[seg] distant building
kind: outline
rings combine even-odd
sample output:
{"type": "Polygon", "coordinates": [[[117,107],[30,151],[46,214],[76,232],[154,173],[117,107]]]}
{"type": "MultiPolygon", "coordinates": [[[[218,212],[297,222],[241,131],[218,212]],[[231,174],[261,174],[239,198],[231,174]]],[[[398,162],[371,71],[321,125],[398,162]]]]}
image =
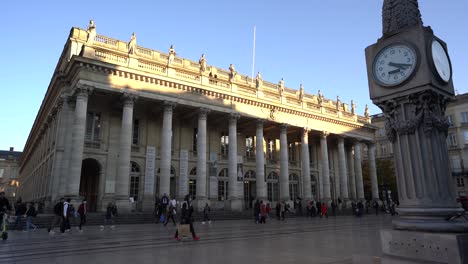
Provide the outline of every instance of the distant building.
{"type": "Polygon", "coordinates": [[[6,197],[10,199],[16,199],[17,194],[16,192],[19,185],[18,178],[19,160],[21,156],[22,152],[14,151],[14,147],[11,147],[10,150],[0,150],[0,191],[5,192],[6,197]]]}
{"type": "MultiPolygon", "coordinates": [[[[446,115],[450,124],[447,140],[451,170],[451,173],[457,196],[464,196],[468,195],[468,93],[457,95],[454,101],[449,103],[446,110],[446,115]]],[[[383,114],[372,115],[372,124],[378,128],[375,132],[376,156],[376,160],[389,160],[393,163],[393,146],[386,136],[385,121],[383,114]]],[[[379,173],[379,162],[377,162],[377,173],[379,173]]]]}

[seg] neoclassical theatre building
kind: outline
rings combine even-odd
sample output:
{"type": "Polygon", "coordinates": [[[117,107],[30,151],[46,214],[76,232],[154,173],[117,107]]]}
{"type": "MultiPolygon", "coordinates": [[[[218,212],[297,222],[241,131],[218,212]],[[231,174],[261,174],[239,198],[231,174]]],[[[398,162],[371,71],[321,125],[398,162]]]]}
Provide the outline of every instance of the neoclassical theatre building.
{"type": "Polygon", "coordinates": [[[344,201],[364,199],[361,160],[363,149],[368,149],[373,198],[378,198],[374,140],[375,127],[371,125],[368,113],[363,116],[355,114],[355,105],[327,99],[320,92],[316,95],[306,94],[303,88],[296,90],[285,87],[282,80],[277,83],[264,82],[259,73],[255,80],[237,73],[233,65],[227,70],[208,65],[204,55],[196,62],[178,57],[173,47],[166,53],[137,46],[135,33],[128,43],[97,34],[92,20],[88,29],[72,28],[27,141],[21,162],[19,175],[20,187],[19,194],[25,201],[36,200],[49,206],[61,197],[69,197],[75,200],[87,198],[91,210],[103,211],[109,201],[115,202],[120,210],[153,210],[155,196],[167,194],[181,200],[188,194],[192,195],[198,208],[208,202],[213,208],[237,211],[243,210],[255,198],[270,202],[283,201],[289,202],[298,197],[305,201],[313,199],[328,201],[340,198],[344,201]]]}

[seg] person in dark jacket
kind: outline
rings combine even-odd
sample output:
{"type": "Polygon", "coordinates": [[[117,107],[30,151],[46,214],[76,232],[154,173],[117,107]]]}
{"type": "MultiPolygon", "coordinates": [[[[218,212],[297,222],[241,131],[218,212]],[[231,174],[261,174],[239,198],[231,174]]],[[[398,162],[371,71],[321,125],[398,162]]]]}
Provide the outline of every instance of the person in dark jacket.
{"type": "Polygon", "coordinates": [[[25,215],[27,209],[25,203],[23,203],[21,198],[20,197],[17,201],[17,202],[15,205],[15,217],[16,215],[15,229],[21,230],[23,229],[22,222],[23,215],[25,215]]]}
{"type": "Polygon", "coordinates": [[[106,213],[104,223],[105,224],[100,226],[100,230],[103,231],[105,227],[105,225],[111,225],[110,228],[114,230],[115,226],[113,222],[113,218],[117,216],[117,207],[114,203],[110,202],[109,202],[106,209],[106,213]]]}
{"type": "Polygon", "coordinates": [[[321,214],[321,202],[319,201],[316,202],[317,213],[320,217],[321,214]]]}
{"type": "Polygon", "coordinates": [[[335,202],[336,201],[332,200],[331,205],[332,211],[332,215],[335,216],[336,216],[336,207],[337,207],[335,202]]]}
{"type": "Polygon", "coordinates": [[[211,210],[207,202],[206,204],[203,211],[203,215],[204,215],[202,224],[205,224],[207,220],[210,225],[211,221],[211,220],[209,216],[210,210],[211,210]]]}
{"type": "Polygon", "coordinates": [[[257,199],[254,204],[253,207],[253,211],[255,222],[255,223],[259,223],[260,219],[259,220],[260,208],[260,203],[258,199],[257,199]]]}
{"type": "Polygon", "coordinates": [[[35,217],[36,217],[37,213],[33,202],[29,203],[27,208],[26,215],[26,231],[29,231],[30,227],[33,227],[33,231],[35,231],[37,227],[37,226],[32,223],[32,218],[35,217]]]}
{"type": "Polygon", "coordinates": [[[80,216],[80,218],[79,231],[82,232],[82,227],[86,222],[86,217],[88,209],[87,206],[87,202],[85,198],[79,206],[78,209],[78,213],[80,216]]]}
{"type": "Polygon", "coordinates": [[[59,226],[59,228],[62,224],[63,214],[63,210],[64,198],[60,198],[59,202],[56,203],[54,207],[54,217],[48,229],[48,233],[51,235],[55,234],[56,233],[52,230],[55,226],[59,226]]]}
{"type": "MultiPolygon", "coordinates": [[[[190,228],[190,233],[191,231],[192,235],[193,240],[197,241],[200,239],[199,238],[196,234],[193,226],[192,217],[192,210],[189,208],[187,203],[183,203],[182,207],[181,216],[181,220],[180,224],[183,225],[188,224],[190,228]]],[[[180,241],[181,239],[179,236],[178,229],[177,229],[175,234],[174,237],[176,240],[180,241]]]]}

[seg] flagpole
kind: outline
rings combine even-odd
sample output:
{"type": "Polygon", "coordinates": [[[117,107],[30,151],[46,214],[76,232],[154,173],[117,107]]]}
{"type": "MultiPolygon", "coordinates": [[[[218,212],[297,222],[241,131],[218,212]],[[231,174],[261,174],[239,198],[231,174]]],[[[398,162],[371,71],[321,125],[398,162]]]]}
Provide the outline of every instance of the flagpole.
{"type": "Polygon", "coordinates": [[[253,33],[253,56],[252,67],[251,82],[251,86],[253,83],[254,74],[255,58],[255,53],[256,37],[256,26],[254,26],[253,33]]]}

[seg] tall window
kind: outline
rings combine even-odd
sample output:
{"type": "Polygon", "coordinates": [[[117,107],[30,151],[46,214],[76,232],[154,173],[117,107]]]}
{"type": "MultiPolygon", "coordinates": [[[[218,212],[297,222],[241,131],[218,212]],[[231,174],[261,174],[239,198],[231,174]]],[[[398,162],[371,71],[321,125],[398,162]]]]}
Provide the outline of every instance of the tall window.
{"type": "Polygon", "coordinates": [[[381,143],[380,146],[380,154],[382,155],[386,155],[387,153],[387,147],[385,143],[381,143]]]}
{"type": "Polygon", "coordinates": [[[452,115],[448,115],[447,118],[447,120],[449,124],[449,126],[453,126],[453,116],[452,115]]]}
{"type": "Polygon", "coordinates": [[[289,187],[290,199],[293,200],[298,197],[299,197],[299,178],[297,174],[292,173],[292,174],[289,175],[289,187]]]}
{"type": "Polygon", "coordinates": [[[462,112],[461,115],[461,123],[468,123],[468,112],[462,112]]]}
{"type": "Polygon", "coordinates": [[[130,182],[130,197],[134,197],[134,201],[138,201],[139,197],[140,176],[140,169],[137,163],[133,162],[131,162],[130,182]]]}
{"type": "Polygon", "coordinates": [[[468,131],[464,131],[463,133],[464,137],[464,144],[468,144],[468,131]]]}
{"type": "Polygon", "coordinates": [[[279,186],[278,181],[279,177],[277,173],[273,171],[267,176],[267,196],[269,201],[279,201],[279,186]]]}
{"type": "Polygon", "coordinates": [[[221,155],[223,156],[227,156],[228,154],[229,136],[224,133],[222,133],[221,136],[221,155]]]}
{"type": "Polygon", "coordinates": [[[289,143],[288,146],[288,153],[289,151],[288,155],[289,161],[296,161],[296,150],[294,141],[293,143],[289,143]]]}
{"type": "Polygon", "coordinates": [[[249,136],[248,138],[247,136],[245,141],[246,147],[246,157],[249,158],[253,158],[255,156],[254,149],[254,141],[253,137],[249,136]]]}
{"type": "Polygon", "coordinates": [[[132,143],[134,145],[138,145],[139,143],[139,120],[137,119],[136,118],[133,122],[133,126],[132,143]]]}
{"type": "MultiPolygon", "coordinates": [[[[452,147],[457,146],[456,135],[456,133],[449,133],[448,138],[448,143],[449,147],[452,147]]],[[[466,138],[465,141],[466,143],[466,138]]]]}
{"type": "Polygon", "coordinates": [[[192,149],[194,154],[198,153],[197,152],[197,144],[198,132],[198,128],[194,128],[193,130],[192,139],[192,149]]]}
{"type": "Polygon", "coordinates": [[[95,141],[99,141],[100,137],[101,117],[100,113],[88,112],[86,122],[86,131],[85,138],[86,140],[95,141]]]}
{"type": "Polygon", "coordinates": [[[218,175],[218,199],[219,201],[223,201],[228,199],[228,183],[229,185],[228,178],[228,170],[227,168],[223,168],[218,175]]]}
{"type": "Polygon", "coordinates": [[[275,160],[275,150],[276,152],[275,145],[275,141],[270,139],[268,139],[267,144],[267,154],[268,160],[275,160]]]}

